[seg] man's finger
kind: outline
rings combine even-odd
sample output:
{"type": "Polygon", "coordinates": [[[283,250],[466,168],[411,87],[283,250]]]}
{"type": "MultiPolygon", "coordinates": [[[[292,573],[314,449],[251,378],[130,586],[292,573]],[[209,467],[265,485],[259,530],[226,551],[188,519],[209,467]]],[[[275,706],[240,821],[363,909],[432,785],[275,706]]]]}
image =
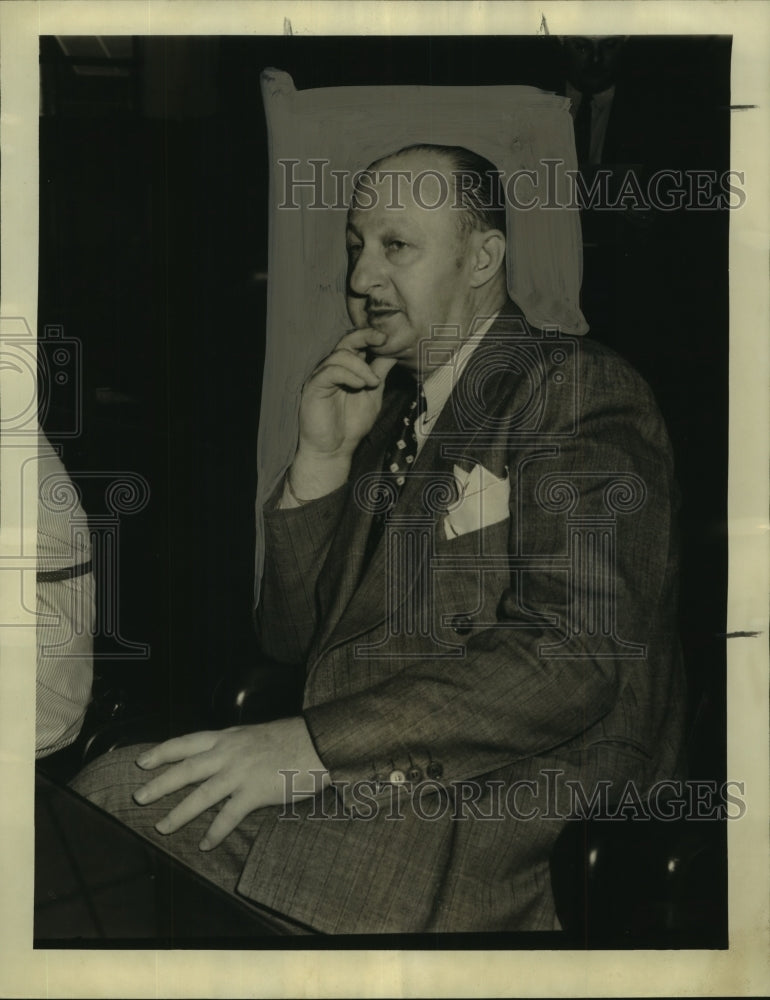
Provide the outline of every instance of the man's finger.
{"type": "MultiPolygon", "coordinates": [[[[380,385],[380,381],[371,371],[366,378],[345,364],[328,364],[313,375],[310,386],[312,389],[325,391],[343,389],[359,390],[366,389],[377,389],[380,385]]],[[[350,358],[354,357],[351,353],[350,358]]]]}
{"type": "Polygon", "coordinates": [[[378,356],[373,358],[370,363],[370,367],[375,374],[383,381],[388,373],[397,363],[397,358],[380,357],[378,356]]]}
{"type": "Polygon", "coordinates": [[[363,351],[370,347],[381,345],[386,339],[385,334],[368,327],[355,329],[345,334],[336,345],[336,350],[363,351]]]}
{"type": "Polygon", "coordinates": [[[227,797],[232,789],[222,778],[218,777],[205,782],[189,794],[162,819],[154,826],[158,832],[165,835],[173,833],[227,797]]]}
{"type": "Polygon", "coordinates": [[[226,801],[199,844],[199,848],[204,851],[210,850],[218,846],[240,823],[251,810],[245,807],[239,797],[235,797],[226,801]]]}
{"type": "Polygon", "coordinates": [[[172,763],[183,760],[193,755],[205,752],[215,745],[217,733],[212,731],[204,731],[190,734],[168,740],[141,754],[136,761],[137,765],[145,769],[152,769],[164,764],[172,763]]]}
{"type": "Polygon", "coordinates": [[[344,350],[337,350],[327,357],[318,367],[313,376],[314,380],[331,366],[339,366],[358,376],[368,385],[373,388],[379,385],[379,379],[366,361],[363,356],[344,350]]]}
{"type": "Polygon", "coordinates": [[[165,796],[192,784],[204,781],[216,773],[219,765],[209,757],[201,756],[196,756],[170,767],[161,774],[136,790],[133,797],[139,804],[144,805],[154,802],[165,796]]]}
{"type": "Polygon", "coordinates": [[[366,381],[359,375],[340,365],[327,365],[314,374],[312,381],[314,387],[318,389],[363,389],[366,385],[366,381]]]}

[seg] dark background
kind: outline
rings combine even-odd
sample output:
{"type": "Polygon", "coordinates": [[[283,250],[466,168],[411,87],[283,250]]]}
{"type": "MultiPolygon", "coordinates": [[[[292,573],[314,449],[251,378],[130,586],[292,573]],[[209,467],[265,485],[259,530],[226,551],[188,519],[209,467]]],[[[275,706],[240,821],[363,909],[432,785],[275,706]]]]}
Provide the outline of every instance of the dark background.
{"type": "MultiPolygon", "coordinates": [[[[267,255],[267,147],[258,76],[268,66],[287,70],[300,88],[354,84],[530,84],[558,91],[563,85],[557,42],[548,38],[480,37],[402,38],[201,38],[41,39],[40,208],[39,337],[52,324],[82,344],[82,431],[76,438],[59,436],[70,423],[71,396],[55,390],[42,421],[75,478],[83,471],[137,472],[151,484],[147,508],[120,520],[119,627],[123,639],[150,644],[151,658],[112,659],[119,646],[114,637],[97,637],[99,685],[119,685],[128,702],[160,712],[171,731],[212,724],[211,695],[219,679],[254,661],[256,651],[251,627],[257,435],[263,360],[267,255]]],[[[584,308],[593,335],[620,350],[642,371],[658,397],[673,440],[681,489],[683,562],[681,628],[690,684],[692,775],[721,780],[725,775],[725,643],[728,330],[727,212],[679,210],[638,225],[618,216],[594,248],[586,247],[584,308]]],[[[628,40],[616,94],[615,161],[672,168],[725,170],[729,164],[729,37],[647,37],[628,40]]],[[[84,507],[94,517],[104,511],[104,484],[83,480],[84,507]]]]}

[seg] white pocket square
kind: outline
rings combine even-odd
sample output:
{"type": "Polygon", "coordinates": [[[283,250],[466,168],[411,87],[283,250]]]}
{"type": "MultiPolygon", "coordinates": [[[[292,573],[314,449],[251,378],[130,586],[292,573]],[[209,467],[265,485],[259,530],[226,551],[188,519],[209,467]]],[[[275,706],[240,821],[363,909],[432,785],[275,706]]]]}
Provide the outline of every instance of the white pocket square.
{"type": "Polygon", "coordinates": [[[485,528],[508,518],[510,489],[509,477],[499,478],[481,465],[476,465],[468,472],[455,464],[453,471],[459,493],[459,501],[445,516],[443,520],[445,538],[450,539],[485,528]]]}

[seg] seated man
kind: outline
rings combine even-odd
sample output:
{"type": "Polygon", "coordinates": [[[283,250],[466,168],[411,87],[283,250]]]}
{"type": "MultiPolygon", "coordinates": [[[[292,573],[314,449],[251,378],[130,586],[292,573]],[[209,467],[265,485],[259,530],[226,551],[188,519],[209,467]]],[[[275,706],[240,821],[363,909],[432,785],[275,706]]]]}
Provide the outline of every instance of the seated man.
{"type": "Polygon", "coordinates": [[[268,723],[184,736],[152,748],[116,752],[95,762],[77,778],[74,787],[219,884],[320,931],[333,933],[549,930],[556,926],[548,859],[562,824],[600,793],[616,803],[678,773],[682,746],[683,691],[675,624],[676,562],[672,462],[666,433],[649,389],[621,358],[591,342],[532,330],[506,290],[505,219],[491,164],[465,149],[422,145],[407,148],[372,165],[355,192],[348,217],[347,303],[353,326],[302,389],[297,450],[282,487],[266,510],[266,558],[258,620],[263,651],[276,661],[306,665],[302,715],[268,723]],[[392,199],[394,169],[407,174],[399,198],[392,199]]]}

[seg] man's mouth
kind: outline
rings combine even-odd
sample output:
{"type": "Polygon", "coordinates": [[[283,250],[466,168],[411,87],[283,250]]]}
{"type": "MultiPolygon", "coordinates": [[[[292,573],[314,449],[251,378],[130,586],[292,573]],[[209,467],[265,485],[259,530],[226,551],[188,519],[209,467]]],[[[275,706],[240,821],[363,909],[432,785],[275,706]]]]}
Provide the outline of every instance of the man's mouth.
{"type": "Polygon", "coordinates": [[[394,307],[382,305],[380,306],[373,306],[367,307],[366,312],[369,322],[374,323],[378,321],[383,321],[397,314],[400,310],[394,307]]]}

